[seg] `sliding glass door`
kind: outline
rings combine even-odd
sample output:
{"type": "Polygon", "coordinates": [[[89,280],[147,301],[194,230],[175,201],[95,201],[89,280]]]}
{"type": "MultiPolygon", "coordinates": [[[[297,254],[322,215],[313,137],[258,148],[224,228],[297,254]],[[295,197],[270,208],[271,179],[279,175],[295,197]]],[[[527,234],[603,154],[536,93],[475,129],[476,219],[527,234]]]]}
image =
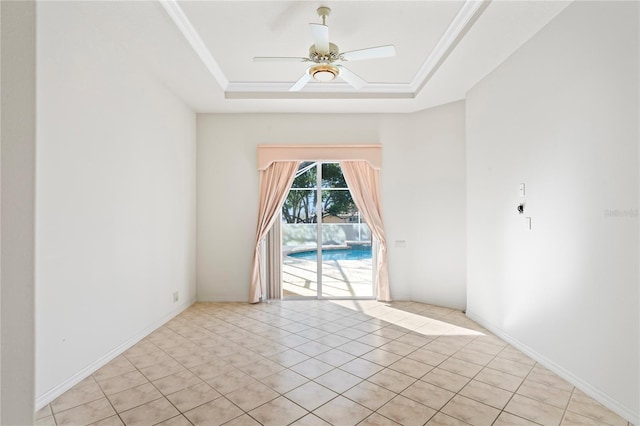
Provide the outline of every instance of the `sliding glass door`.
{"type": "Polygon", "coordinates": [[[374,298],[372,246],[374,243],[369,228],[362,218],[355,205],[345,181],[339,163],[303,162],[300,166],[282,210],[282,252],[283,256],[282,275],[283,297],[288,298],[374,298]]]}
{"type": "Polygon", "coordinates": [[[319,245],[318,241],[317,210],[318,206],[317,163],[302,162],[300,166],[282,209],[282,290],[284,298],[295,297],[318,297],[318,274],[317,253],[319,245]]]}

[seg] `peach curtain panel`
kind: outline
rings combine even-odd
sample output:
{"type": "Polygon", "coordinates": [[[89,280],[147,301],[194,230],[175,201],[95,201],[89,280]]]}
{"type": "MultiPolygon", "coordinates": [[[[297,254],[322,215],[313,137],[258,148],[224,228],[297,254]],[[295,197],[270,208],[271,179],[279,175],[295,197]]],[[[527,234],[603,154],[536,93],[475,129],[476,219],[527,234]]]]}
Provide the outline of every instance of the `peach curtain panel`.
{"type": "Polygon", "coordinates": [[[340,161],[342,171],[354,201],[378,242],[376,281],[376,289],[377,299],[381,301],[391,301],[389,285],[387,250],[387,245],[383,222],[382,212],[380,171],[373,168],[367,161],[340,161]]]}
{"type": "Polygon", "coordinates": [[[264,270],[263,259],[261,251],[261,242],[277,218],[280,211],[295,177],[299,164],[297,161],[289,161],[285,162],[274,162],[265,170],[260,170],[260,188],[258,216],[254,254],[252,265],[249,299],[249,303],[258,303],[264,293],[263,270],[264,270]]]}
{"type": "Polygon", "coordinates": [[[266,240],[265,254],[267,268],[267,291],[266,295],[267,299],[282,299],[282,223],[282,213],[278,212],[272,226],[267,233],[266,240]]]}

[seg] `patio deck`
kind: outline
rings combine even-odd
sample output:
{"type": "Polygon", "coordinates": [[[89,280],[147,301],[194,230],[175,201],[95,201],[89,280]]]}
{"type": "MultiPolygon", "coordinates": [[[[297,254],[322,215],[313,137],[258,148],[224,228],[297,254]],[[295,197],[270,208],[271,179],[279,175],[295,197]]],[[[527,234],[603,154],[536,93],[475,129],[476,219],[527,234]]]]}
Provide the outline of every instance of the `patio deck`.
{"type": "MultiPolygon", "coordinates": [[[[323,267],[322,284],[322,297],[334,298],[355,297],[370,297],[374,296],[372,283],[373,277],[371,258],[366,260],[326,260],[322,262],[323,267]]],[[[313,260],[302,259],[283,255],[282,280],[283,294],[284,298],[291,298],[304,296],[317,297],[317,262],[313,260]]]]}

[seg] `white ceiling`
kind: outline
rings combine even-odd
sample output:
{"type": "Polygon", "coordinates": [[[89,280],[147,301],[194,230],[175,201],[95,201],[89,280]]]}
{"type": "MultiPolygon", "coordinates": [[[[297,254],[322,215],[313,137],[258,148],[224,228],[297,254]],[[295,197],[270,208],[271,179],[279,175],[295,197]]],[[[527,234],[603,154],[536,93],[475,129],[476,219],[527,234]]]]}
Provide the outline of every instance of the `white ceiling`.
{"type": "Polygon", "coordinates": [[[74,2],[77,14],[69,13],[69,19],[80,16],[120,44],[144,67],[197,112],[410,112],[462,99],[467,91],[510,55],[568,5],[570,1],[465,1],[461,0],[415,1],[188,1],[166,0],[157,2],[74,2]],[[291,62],[258,63],[251,60],[255,56],[307,56],[312,40],[307,23],[322,23],[315,10],[321,5],[330,7],[333,11],[327,19],[331,41],[345,51],[394,43],[397,57],[345,63],[348,68],[370,83],[358,91],[339,79],[330,83],[311,82],[300,92],[288,92],[289,87],[305,72],[307,64],[291,62]]]}

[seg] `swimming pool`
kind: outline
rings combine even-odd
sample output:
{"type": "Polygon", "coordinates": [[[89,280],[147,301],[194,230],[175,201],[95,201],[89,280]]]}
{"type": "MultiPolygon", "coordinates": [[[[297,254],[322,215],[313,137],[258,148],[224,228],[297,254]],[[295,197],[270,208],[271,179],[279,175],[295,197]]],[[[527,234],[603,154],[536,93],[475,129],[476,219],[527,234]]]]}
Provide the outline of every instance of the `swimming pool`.
{"type": "MultiPolygon", "coordinates": [[[[331,260],[366,260],[372,258],[371,246],[364,246],[362,247],[351,247],[347,249],[342,249],[322,250],[322,261],[331,260]]],[[[317,251],[303,251],[305,252],[291,253],[289,256],[300,259],[317,261],[317,251]]]]}

